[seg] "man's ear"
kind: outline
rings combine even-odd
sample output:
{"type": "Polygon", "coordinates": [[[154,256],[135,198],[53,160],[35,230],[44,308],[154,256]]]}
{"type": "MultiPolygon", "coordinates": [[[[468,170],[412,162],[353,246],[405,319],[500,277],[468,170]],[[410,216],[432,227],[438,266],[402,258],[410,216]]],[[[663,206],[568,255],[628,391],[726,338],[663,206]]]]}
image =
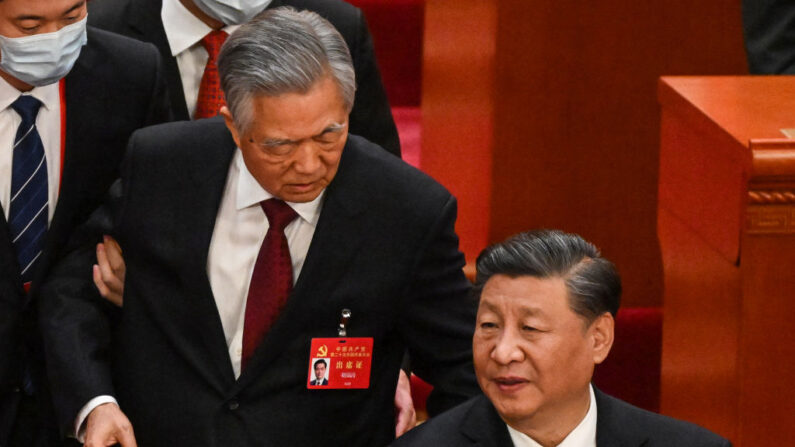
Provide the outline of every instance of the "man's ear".
{"type": "Polygon", "coordinates": [[[223,105],[220,110],[220,113],[223,117],[225,121],[226,126],[230,132],[235,142],[237,147],[241,148],[240,135],[236,126],[233,118],[227,106],[223,105]]]}
{"type": "Polygon", "coordinates": [[[607,356],[612,346],[614,339],[614,321],[613,317],[609,312],[605,312],[593,321],[589,330],[589,335],[593,345],[593,356],[594,364],[599,364],[603,362],[607,356]]]}

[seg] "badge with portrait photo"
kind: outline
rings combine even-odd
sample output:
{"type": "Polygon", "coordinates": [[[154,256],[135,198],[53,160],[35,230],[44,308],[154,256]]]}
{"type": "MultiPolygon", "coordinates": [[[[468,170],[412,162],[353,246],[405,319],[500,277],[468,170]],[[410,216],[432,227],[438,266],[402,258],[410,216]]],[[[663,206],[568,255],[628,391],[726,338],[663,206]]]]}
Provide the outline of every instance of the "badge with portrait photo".
{"type": "Polygon", "coordinates": [[[369,387],[372,358],[373,338],[341,338],[312,338],[309,359],[307,385],[307,389],[365,389],[369,387]]]}

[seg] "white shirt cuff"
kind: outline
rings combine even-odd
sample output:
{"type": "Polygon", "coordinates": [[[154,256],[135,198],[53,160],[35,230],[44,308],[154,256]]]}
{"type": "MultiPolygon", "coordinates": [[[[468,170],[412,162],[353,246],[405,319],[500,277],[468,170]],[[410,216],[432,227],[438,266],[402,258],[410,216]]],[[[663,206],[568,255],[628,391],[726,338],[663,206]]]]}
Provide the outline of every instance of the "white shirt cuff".
{"type": "Polygon", "coordinates": [[[82,444],[85,440],[85,421],[89,414],[97,407],[103,404],[110,403],[119,404],[114,397],[107,395],[101,395],[92,399],[86,404],[82,408],[79,412],[75,420],[75,427],[74,431],[75,437],[82,444]]]}

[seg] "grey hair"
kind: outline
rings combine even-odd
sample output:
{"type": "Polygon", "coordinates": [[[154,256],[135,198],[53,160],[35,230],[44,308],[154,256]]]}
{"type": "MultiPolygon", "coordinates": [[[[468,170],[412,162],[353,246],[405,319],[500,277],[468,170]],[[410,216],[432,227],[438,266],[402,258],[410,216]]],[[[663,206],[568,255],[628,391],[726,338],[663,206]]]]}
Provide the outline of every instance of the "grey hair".
{"type": "Polygon", "coordinates": [[[486,282],[494,275],[501,274],[512,277],[529,276],[540,278],[560,277],[564,280],[568,293],[570,308],[584,319],[588,325],[603,313],[608,312],[615,316],[619,308],[622,288],[620,278],[614,265],[602,256],[598,249],[578,235],[555,230],[539,230],[519,234],[485,249],[477,258],[476,292],[478,296],[486,282]]]}
{"type": "Polygon", "coordinates": [[[330,74],[338,86],[345,107],[348,112],[352,109],[356,87],[355,74],[349,50],[344,40],[334,26],[317,14],[309,11],[297,11],[289,6],[265,10],[233,33],[222,46],[218,59],[219,77],[228,107],[239,130],[245,132],[253,121],[253,108],[251,102],[257,96],[277,96],[288,93],[307,93],[314,85],[330,74]]]}

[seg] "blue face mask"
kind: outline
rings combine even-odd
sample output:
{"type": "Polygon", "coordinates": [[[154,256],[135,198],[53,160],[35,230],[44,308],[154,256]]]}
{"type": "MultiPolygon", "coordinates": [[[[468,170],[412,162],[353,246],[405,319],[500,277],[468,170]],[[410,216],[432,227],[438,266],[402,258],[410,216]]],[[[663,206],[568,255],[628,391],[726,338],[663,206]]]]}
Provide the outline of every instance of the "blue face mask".
{"type": "Polygon", "coordinates": [[[245,23],[264,9],[272,0],[193,0],[197,7],[213,18],[222,22],[226,25],[235,25],[245,23]]]}
{"type": "Polygon", "coordinates": [[[43,86],[56,82],[68,74],[78,57],[82,47],[87,42],[86,23],[87,17],[80,21],[66,26],[55,32],[15,38],[10,38],[0,35],[0,69],[27,84],[35,86],[43,86]]]}

